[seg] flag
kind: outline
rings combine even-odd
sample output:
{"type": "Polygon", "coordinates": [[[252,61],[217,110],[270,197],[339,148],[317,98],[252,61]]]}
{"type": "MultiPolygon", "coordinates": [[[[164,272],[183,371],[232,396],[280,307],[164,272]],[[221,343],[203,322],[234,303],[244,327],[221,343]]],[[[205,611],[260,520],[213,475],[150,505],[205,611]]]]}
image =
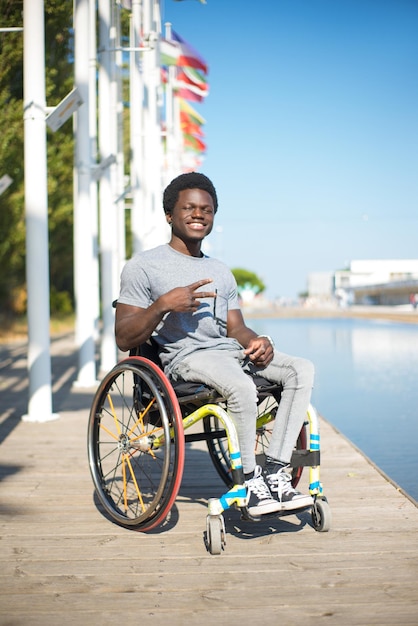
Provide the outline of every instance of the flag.
{"type": "Polygon", "coordinates": [[[193,151],[198,152],[205,152],[206,150],[206,146],[204,142],[200,139],[199,138],[192,135],[186,134],[185,133],[183,137],[184,145],[187,148],[191,148],[193,151]]]}
{"type": "Polygon", "coordinates": [[[180,110],[180,115],[183,113],[188,114],[190,118],[195,122],[201,125],[205,124],[206,120],[184,99],[180,98],[179,100],[180,110]]]}
{"type": "Polygon", "coordinates": [[[174,89],[175,93],[184,99],[198,102],[202,102],[203,100],[208,94],[207,92],[202,90],[198,87],[184,82],[180,80],[176,80],[174,85],[174,89]]]}
{"type": "Polygon", "coordinates": [[[208,72],[208,67],[206,63],[200,55],[183,39],[173,30],[172,33],[172,40],[177,43],[180,53],[177,61],[177,65],[182,67],[185,66],[194,68],[203,71],[206,75],[208,72]]]}
{"type": "Polygon", "coordinates": [[[195,123],[194,123],[188,119],[181,116],[180,119],[180,126],[183,133],[189,134],[201,137],[204,137],[204,133],[200,125],[195,123]]]}
{"type": "Polygon", "coordinates": [[[178,64],[178,60],[180,56],[181,51],[176,43],[168,40],[162,39],[160,42],[160,61],[162,65],[167,66],[175,66],[178,64]]]}
{"type": "Polygon", "coordinates": [[[209,86],[206,80],[201,73],[192,68],[184,67],[178,71],[177,75],[177,79],[188,85],[191,85],[197,88],[201,91],[205,93],[206,96],[209,92],[209,86]]]}
{"type": "Polygon", "coordinates": [[[202,95],[186,87],[178,86],[173,90],[176,96],[189,101],[194,102],[199,102],[199,103],[203,102],[204,98],[202,95]]]}

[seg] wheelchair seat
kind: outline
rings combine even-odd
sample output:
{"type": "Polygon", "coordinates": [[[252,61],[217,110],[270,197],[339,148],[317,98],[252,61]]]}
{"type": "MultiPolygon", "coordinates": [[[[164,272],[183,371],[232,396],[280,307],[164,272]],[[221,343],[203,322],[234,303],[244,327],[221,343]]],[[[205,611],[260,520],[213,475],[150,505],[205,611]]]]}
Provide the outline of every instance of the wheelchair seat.
{"type": "MultiPolygon", "coordinates": [[[[215,402],[220,402],[222,398],[217,391],[203,383],[197,382],[180,380],[174,381],[170,379],[172,385],[178,399],[180,406],[188,404],[193,404],[197,406],[204,403],[215,402]]],[[[258,399],[259,403],[269,395],[273,395],[278,403],[279,402],[282,390],[282,386],[271,382],[259,375],[249,373],[257,389],[258,399]]],[[[152,361],[162,369],[162,365],[159,356],[157,343],[151,337],[148,341],[135,348],[130,350],[130,356],[141,356],[152,361]]]]}

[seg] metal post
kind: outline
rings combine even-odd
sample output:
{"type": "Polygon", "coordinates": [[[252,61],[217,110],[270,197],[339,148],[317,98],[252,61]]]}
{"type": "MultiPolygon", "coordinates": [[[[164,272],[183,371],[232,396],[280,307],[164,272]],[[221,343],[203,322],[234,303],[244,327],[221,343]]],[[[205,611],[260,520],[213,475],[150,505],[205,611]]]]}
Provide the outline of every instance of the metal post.
{"type": "Polygon", "coordinates": [[[94,282],[93,214],[90,202],[91,168],[90,153],[89,95],[89,0],[74,0],[75,65],[75,83],[84,102],[75,114],[75,152],[74,185],[74,277],[76,308],[76,320],[75,327],[76,343],[79,353],[79,369],[76,387],[91,387],[97,385],[95,367],[95,302],[92,287],[94,282]]]}
{"type": "Polygon", "coordinates": [[[49,328],[50,309],[49,304],[48,206],[47,185],[47,159],[45,109],[45,74],[44,5],[43,0],[24,0],[24,148],[26,239],[26,265],[28,308],[28,354],[29,392],[28,413],[21,418],[26,421],[44,422],[59,417],[52,410],[51,367],[49,328]]]}
{"type": "MultiPolygon", "coordinates": [[[[89,99],[89,123],[90,145],[90,162],[92,167],[97,166],[97,52],[96,15],[96,0],[89,0],[89,99]]],[[[100,305],[99,271],[98,214],[98,186],[96,176],[90,175],[90,201],[92,225],[93,249],[93,273],[91,291],[91,303],[94,309],[95,323],[95,339],[98,339],[99,331],[100,305]]]]}
{"type": "Polygon", "coordinates": [[[143,205],[142,174],[143,150],[143,137],[142,133],[143,121],[143,87],[140,64],[141,59],[139,50],[141,39],[142,21],[141,0],[132,0],[132,8],[130,28],[130,136],[131,159],[130,172],[132,201],[131,218],[131,225],[133,240],[133,249],[135,253],[141,251],[141,227],[142,223],[141,216],[143,205]]]}
{"type": "Polygon", "coordinates": [[[117,200],[115,200],[117,216],[117,237],[116,280],[119,281],[120,274],[126,259],[126,239],[125,216],[125,188],[123,138],[123,92],[122,83],[123,61],[121,47],[121,20],[120,13],[122,8],[116,3],[113,7],[113,20],[116,46],[115,61],[113,65],[114,74],[112,80],[112,90],[113,118],[115,121],[114,144],[113,150],[116,155],[116,160],[115,169],[116,177],[114,190],[117,200]]]}
{"type": "MultiPolygon", "coordinates": [[[[163,183],[165,187],[179,172],[180,168],[180,160],[178,143],[177,128],[179,124],[178,98],[175,97],[173,87],[177,71],[175,66],[169,66],[167,82],[165,88],[166,133],[166,162],[164,170],[164,178],[163,183]]],[[[165,40],[171,41],[171,23],[167,22],[165,25],[165,40]]]]}
{"type": "MultiPolygon", "coordinates": [[[[115,165],[111,165],[104,168],[101,174],[99,185],[100,219],[101,284],[102,321],[101,360],[100,369],[105,372],[112,368],[116,361],[116,346],[114,336],[114,315],[112,304],[118,293],[117,274],[117,218],[112,185],[112,171],[115,165]]],[[[111,91],[112,64],[114,60],[114,54],[109,49],[114,48],[114,43],[111,39],[111,17],[110,0],[99,0],[99,21],[100,25],[99,34],[100,45],[99,82],[99,154],[102,161],[112,156],[113,140],[115,122],[112,118],[111,91]]]]}
{"type": "Polygon", "coordinates": [[[162,208],[162,193],[163,159],[161,119],[161,102],[160,93],[161,86],[158,39],[161,35],[161,26],[159,6],[158,0],[144,0],[143,26],[145,35],[148,39],[151,49],[143,54],[144,103],[143,107],[144,123],[144,157],[143,161],[144,169],[143,177],[144,189],[144,199],[142,239],[142,246],[144,250],[169,241],[169,229],[162,208]]]}

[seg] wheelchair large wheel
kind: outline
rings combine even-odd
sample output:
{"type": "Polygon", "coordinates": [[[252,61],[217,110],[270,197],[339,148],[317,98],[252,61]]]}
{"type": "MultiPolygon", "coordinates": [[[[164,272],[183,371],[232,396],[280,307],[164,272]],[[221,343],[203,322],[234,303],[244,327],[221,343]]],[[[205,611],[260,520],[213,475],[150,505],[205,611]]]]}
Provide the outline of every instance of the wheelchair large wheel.
{"type": "Polygon", "coordinates": [[[108,515],[117,523],[125,527],[142,531],[151,530],[164,520],[173,505],[181,483],[183,473],[185,444],[181,411],[175,394],[169,381],[157,366],[147,359],[140,357],[131,357],[116,365],[102,381],[97,391],[91,408],[88,429],[88,452],[90,468],[98,499],[108,515]]]}
{"type": "MultiPolygon", "coordinates": [[[[232,479],[227,437],[225,431],[219,421],[215,416],[206,416],[203,421],[204,430],[207,438],[207,444],[210,456],[217,472],[227,486],[231,487],[233,483],[232,479]]],[[[257,421],[255,454],[258,462],[262,463],[270,442],[275,422],[275,416],[277,409],[277,401],[273,396],[269,396],[259,405],[257,421]]],[[[295,446],[297,450],[305,450],[307,446],[307,435],[306,424],[304,424],[300,432],[295,446]]],[[[291,472],[292,476],[292,486],[296,487],[302,475],[303,467],[294,467],[291,472]]]]}

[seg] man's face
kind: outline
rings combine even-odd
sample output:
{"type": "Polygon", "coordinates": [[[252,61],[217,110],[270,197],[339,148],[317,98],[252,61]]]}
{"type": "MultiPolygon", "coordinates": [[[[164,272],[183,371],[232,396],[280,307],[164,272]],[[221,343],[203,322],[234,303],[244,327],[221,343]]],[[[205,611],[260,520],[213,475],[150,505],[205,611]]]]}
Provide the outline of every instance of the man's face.
{"type": "Polygon", "coordinates": [[[209,193],[197,188],[195,189],[186,189],[181,191],[171,216],[167,216],[167,219],[172,226],[172,235],[186,242],[193,242],[202,241],[211,231],[213,227],[214,217],[214,206],[212,197],[209,193]]]}

